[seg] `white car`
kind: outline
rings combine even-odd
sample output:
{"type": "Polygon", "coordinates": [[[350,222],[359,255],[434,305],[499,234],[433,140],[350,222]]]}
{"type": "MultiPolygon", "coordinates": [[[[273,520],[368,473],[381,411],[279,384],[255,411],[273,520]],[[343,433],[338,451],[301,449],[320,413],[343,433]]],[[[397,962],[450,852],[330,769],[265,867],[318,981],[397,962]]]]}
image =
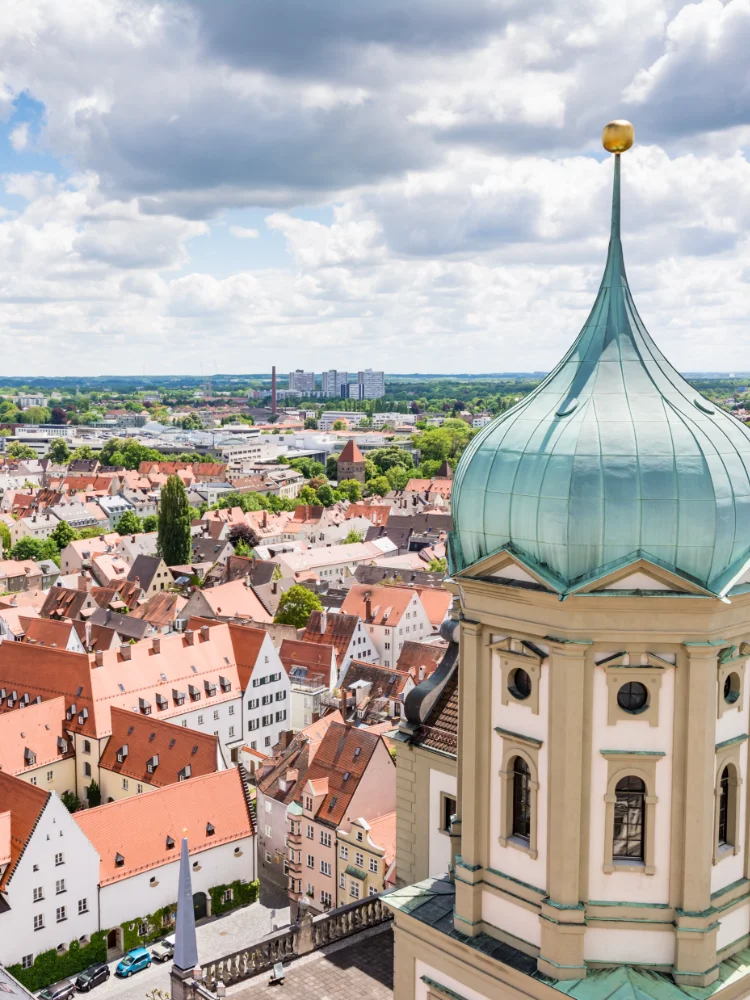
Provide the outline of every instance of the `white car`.
{"type": "Polygon", "coordinates": [[[157,942],[151,947],[151,955],[155,961],[164,962],[172,958],[174,954],[175,936],[172,934],[157,942]]]}

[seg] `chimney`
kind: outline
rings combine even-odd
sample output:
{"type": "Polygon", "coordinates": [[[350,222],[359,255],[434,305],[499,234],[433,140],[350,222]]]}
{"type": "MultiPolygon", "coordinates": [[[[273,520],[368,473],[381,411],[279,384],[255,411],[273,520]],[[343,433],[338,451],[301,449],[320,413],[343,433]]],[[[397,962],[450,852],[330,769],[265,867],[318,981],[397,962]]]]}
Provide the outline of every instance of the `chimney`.
{"type": "Polygon", "coordinates": [[[187,641],[188,645],[194,645],[194,638],[195,638],[193,630],[188,629],[183,633],[187,641]]]}
{"type": "Polygon", "coordinates": [[[152,649],[155,654],[160,654],[160,636],[155,636],[152,640],[152,649]]]}
{"type": "Polygon", "coordinates": [[[97,650],[95,653],[95,663],[97,667],[103,667],[103,651],[97,650]]]}
{"type": "Polygon", "coordinates": [[[288,730],[281,733],[279,737],[279,742],[280,750],[283,751],[287,749],[291,742],[294,734],[292,730],[288,730]]]}
{"type": "Polygon", "coordinates": [[[91,651],[92,641],[92,626],[90,621],[85,621],[85,640],[87,651],[91,651]]]}
{"type": "Polygon", "coordinates": [[[89,573],[84,569],[82,569],[78,581],[78,590],[88,592],[90,591],[92,582],[89,573]]]}
{"type": "Polygon", "coordinates": [[[418,669],[418,677],[420,684],[424,679],[425,673],[425,669],[424,665],[420,665],[418,669]]]}
{"type": "Polygon", "coordinates": [[[276,373],[276,368],[275,364],[272,368],[271,391],[271,406],[272,414],[277,414],[277,396],[276,373]]]}
{"type": "Polygon", "coordinates": [[[120,646],[120,654],[123,660],[131,660],[131,649],[130,645],[126,643],[122,643],[120,646]]]}
{"type": "Polygon", "coordinates": [[[262,528],[266,528],[268,524],[268,513],[266,509],[263,510],[262,521],[262,528]]]}
{"type": "Polygon", "coordinates": [[[319,615],[320,629],[320,634],[325,636],[327,625],[327,615],[325,611],[321,611],[319,615]]]}
{"type": "Polygon", "coordinates": [[[276,595],[278,591],[278,581],[274,580],[272,583],[272,594],[276,595]]]}
{"type": "Polygon", "coordinates": [[[346,689],[342,686],[340,693],[340,710],[343,720],[346,725],[347,722],[347,702],[346,689]]]}
{"type": "Polygon", "coordinates": [[[201,637],[203,641],[208,641],[210,636],[210,627],[206,625],[202,625],[200,628],[201,637]]]}
{"type": "Polygon", "coordinates": [[[372,617],[372,607],[371,592],[367,591],[365,595],[365,610],[366,612],[365,617],[368,622],[372,617]]]}

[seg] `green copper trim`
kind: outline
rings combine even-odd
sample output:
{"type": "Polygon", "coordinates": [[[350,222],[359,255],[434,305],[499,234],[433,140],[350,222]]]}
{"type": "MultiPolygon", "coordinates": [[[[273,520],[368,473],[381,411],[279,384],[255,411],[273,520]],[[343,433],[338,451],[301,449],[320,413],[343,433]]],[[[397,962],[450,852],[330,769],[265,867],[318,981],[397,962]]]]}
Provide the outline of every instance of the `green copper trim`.
{"type": "Polygon", "coordinates": [[[476,871],[481,870],[482,866],[480,865],[472,865],[465,863],[459,854],[456,859],[456,867],[460,867],[472,872],[476,871]]]}
{"type": "Polygon", "coordinates": [[[437,990],[452,1000],[467,1000],[467,998],[451,989],[441,984],[427,976],[425,975],[420,977],[422,982],[432,989],[437,990]]]}
{"type": "Polygon", "coordinates": [[[492,874],[517,884],[523,887],[538,893],[543,897],[546,897],[546,890],[533,885],[509,875],[499,870],[491,868],[486,868],[487,871],[492,874]]]}
{"type": "Polygon", "coordinates": [[[625,750],[611,749],[603,749],[599,751],[602,756],[611,755],[634,757],[650,757],[661,758],[666,756],[666,753],[662,751],[625,750]]]}
{"type": "Polygon", "coordinates": [[[539,748],[543,745],[543,741],[537,739],[532,737],[498,727],[495,727],[495,732],[500,735],[518,740],[532,745],[539,748]]]}
{"type": "Polygon", "coordinates": [[[684,641],[683,645],[687,647],[718,647],[725,646],[728,644],[728,640],[722,639],[716,640],[690,641],[684,641]]]}
{"type": "Polygon", "coordinates": [[[357,868],[353,865],[348,865],[345,869],[345,874],[355,878],[362,881],[365,881],[368,875],[363,871],[357,868]]]}
{"type": "Polygon", "coordinates": [[[744,742],[748,740],[748,734],[742,734],[716,744],[715,746],[715,750],[720,750],[732,745],[744,742]]]}
{"type": "Polygon", "coordinates": [[[730,891],[743,884],[747,884],[750,885],[750,880],[743,877],[711,894],[711,900],[730,891]]]}
{"type": "Polygon", "coordinates": [[[593,640],[583,639],[564,638],[550,635],[544,637],[547,641],[560,644],[581,645],[593,645],[593,640]]]}
{"type": "Polygon", "coordinates": [[[659,909],[671,909],[670,904],[647,903],[643,903],[623,901],[609,901],[589,900],[588,906],[605,907],[611,906],[616,907],[650,908],[659,909]]]}

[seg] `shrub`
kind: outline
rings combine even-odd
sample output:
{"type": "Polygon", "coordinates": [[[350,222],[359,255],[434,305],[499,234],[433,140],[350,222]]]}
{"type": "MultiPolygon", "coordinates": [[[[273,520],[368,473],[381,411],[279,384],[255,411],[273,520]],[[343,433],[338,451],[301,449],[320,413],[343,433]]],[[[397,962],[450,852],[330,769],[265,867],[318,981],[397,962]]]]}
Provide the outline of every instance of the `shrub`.
{"type": "Polygon", "coordinates": [[[211,898],[211,915],[217,915],[254,902],[258,899],[260,888],[259,880],[248,883],[244,883],[240,881],[235,881],[227,885],[219,885],[208,890],[211,898]],[[232,898],[224,901],[224,895],[227,889],[232,889],[232,898]]]}
{"type": "Polygon", "coordinates": [[[82,945],[78,940],[72,941],[66,951],[61,953],[54,949],[38,954],[31,968],[23,969],[20,964],[8,967],[8,972],[32,992],[39,990],[52,983],[75,975],[95,962],[106,961],[107,953],[105,932],[99,931],[92,934],[89,944],[82,945]]]}

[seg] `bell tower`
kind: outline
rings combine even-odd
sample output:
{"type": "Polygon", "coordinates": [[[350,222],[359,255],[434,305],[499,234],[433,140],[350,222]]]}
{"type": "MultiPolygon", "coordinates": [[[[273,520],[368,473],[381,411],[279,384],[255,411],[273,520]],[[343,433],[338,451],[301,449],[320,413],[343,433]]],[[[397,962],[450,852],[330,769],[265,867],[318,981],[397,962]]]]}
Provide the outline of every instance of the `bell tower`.
{"type": "Polygon", "coordinates": [[[750,603],[750,435],[743,425],[699,395],[660,354],[635,308],[625,272],[620,230],[620,159],[633,143],[633,126],[617,121],[604,128],[603,146],[615,156],[611,235],[604,276],[590,316],[565,358],[536,390],[474,437],[456,472],[453,495],[454,532],[450,540],[451,583],[460,607],[458,786],[451,871],[393,892],[387,899],[396,914],[396,998],[428,1000],[571,996],[706,997],[722,985],[726,999],[750,993],[750,900],[748,782],[750,603]]]}

